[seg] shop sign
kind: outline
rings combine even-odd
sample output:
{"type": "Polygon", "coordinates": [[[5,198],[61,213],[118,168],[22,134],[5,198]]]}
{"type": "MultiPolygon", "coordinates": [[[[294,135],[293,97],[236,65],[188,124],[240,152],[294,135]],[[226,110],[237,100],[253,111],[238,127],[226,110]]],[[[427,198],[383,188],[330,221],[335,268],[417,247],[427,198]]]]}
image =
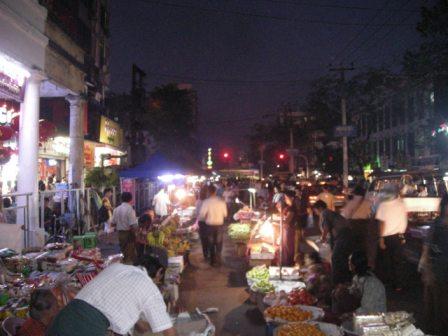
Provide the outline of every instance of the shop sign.
{"type": "Polygon", "coordinates": [[[111,145],[115,147],[121,147],[123,143],[123,131],[119,125],[115,122],[108,118],[101,116],[100,127],[100,137],[99,142],[111,145]]]}
{"type": "Polygon", "coordinates": [[[70,150],[70,139],[67,137],[55,137],[51,142],[50,140],[52,150],[56,153],[61,155],[68,156],[69,156],[70,150]]]}
{"type": "Polygon", "coordinates": [[[95,147],[93,144],[89,143],[84,143],[84,163],[86,168],[93,168],[95,163],[95,147]]]}
{"type": "Polygon", "coordinates": [[[19,101],[23,100],[24,89],[24,85],[26,78],[30,76],[29,72],[24,69],[20,66],[14,62],[1,55],[0,56],[0,92],[8,97],[19,101]]]}

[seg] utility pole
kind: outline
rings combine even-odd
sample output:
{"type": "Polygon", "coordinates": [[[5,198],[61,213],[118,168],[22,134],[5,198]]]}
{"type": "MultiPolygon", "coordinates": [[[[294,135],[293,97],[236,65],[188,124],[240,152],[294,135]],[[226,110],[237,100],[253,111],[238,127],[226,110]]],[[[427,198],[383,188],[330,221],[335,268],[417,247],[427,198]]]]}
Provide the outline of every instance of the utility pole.
{"type": "MultiPolygon", "coordinates": [[[[330,70],[331,71],[339,72],[341,77],[341,103],[342,125],[343,127],[347,126],[346,98],[345,85],[345,72],[354,70],[353,64],[349,67],[331,67],[330,70]]],[[[343,184],[344,188],[348,188],[348,165],[349,161],[348,152],[348,142],[347,135],[342,136],[343,160],[343,184]]]]}

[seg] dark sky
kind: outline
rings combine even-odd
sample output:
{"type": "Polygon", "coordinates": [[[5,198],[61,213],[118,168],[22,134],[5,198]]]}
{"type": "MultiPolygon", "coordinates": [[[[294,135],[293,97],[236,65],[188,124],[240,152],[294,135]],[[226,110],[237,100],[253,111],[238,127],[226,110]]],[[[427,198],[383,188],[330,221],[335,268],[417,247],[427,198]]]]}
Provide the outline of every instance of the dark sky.
{"type": "Polygon", "coordinates": [[[131,80],[130,71],[133,61],[147,73],[147,89],[151,90],[155,86],[171,82],[191,83],[198,93],[200,117],[199,134],[203,145],[238,147],[242,146],[251,125],[264,114],[274,112],[285,102],[303,101],[312,80],[328,72],[328,63],[354,62],[357,72],[371,66],[398,63],[405,49],[417,45],[420,38],[414,27],[419,18],[420,0],[327,0],[217,0],[213,1],[197,0],[111,0],[111,87],[114,92],[129,91],[131,80]]]}

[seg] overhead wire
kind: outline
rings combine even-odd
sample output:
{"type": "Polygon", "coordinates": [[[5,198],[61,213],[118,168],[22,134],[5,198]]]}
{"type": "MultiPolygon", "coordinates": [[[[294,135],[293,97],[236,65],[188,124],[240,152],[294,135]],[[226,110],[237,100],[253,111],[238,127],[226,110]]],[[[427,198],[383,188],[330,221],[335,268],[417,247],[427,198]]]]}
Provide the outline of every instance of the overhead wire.
{"type": "MultiPolygon", "coordinates": [[[[288,0],[251,0],[258,2],[265,2],[277,4],[284,4],[296,6],[301,7],[327,8],[335,9],[348,10],[371,11],[376,11],[380,8],[371,7],[342,5],[334,4],[321,4],[313,2],[314,3],[306,2],[299,2],[288,0]]],[[[417,12],[420,10],[414,9],[406,9],[390,8],[389,11],[404,11],[417,12]]]]}
{"type": "MultiPolygon", "coordinates": [[[[396,14],[393,14],[388,16],[384,22],[379,26],[356,47],[349,52],[342,60],[345,60],[349,58],[363,48],[364,46],[372,41],[373,37],[377,35],[383,28],[387,26],[387,22],[392,19],[395,15],[396,14]]],[[[413,12],[407,14],[402,21],[399,22],[403,22],[407,20],[410,16],[414,14],[413,12]]],[[[400,8],[402,8],[406,6],[412,0],[406,0],[402,5],[400,8]]],[[[391,33],[395,29],[391,29],[386,36],[391,33]]]]}
{"type": "MultiPolygon", "coordinates": [[[[230,10],[202,7],[194,5],[188,4],[181,4],[163,1],[155,0],[136,0],[144,3],[179,8],[202,11],[205,12],[223,14],[229,14],[262,19],[268,19],[272,20],[289,22],[293,22],[297,24],[320,24],[327,25],[350,26],[362,26],[365,24],[361,22],[345,22],[322,20],[313,19],[295,18],[290,18],[282,16],[278,16],[255,13],[245,12],[230,10]]],[[[392,23],[388,23],[387,26],[395,26],[398,24],[392,23]]]]}
{"type": "Polygon", "coordinates": [[[362,35],[371,25],[384,10],[387,6],[389,2],[389,0],[385,0],[385,1],[381,7],[382,8],[379,8],[366,24],[362,27],[354,37],[348,41],[340,51],[335,56],[333,60],[336,63],[340,56],[341,57],[346,50],[362,35]]]}

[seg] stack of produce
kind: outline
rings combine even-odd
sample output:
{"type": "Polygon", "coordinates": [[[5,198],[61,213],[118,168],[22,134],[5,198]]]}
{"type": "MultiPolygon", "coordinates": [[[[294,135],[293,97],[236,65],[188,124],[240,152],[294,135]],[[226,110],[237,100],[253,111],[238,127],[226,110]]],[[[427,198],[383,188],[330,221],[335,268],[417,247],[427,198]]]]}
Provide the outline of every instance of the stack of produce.
{"type": "Polygon", "coordinates": [[[313,316],[312,312],[303,310],[299,308],[295,307],[287,306],[274,306],[266,309],[265,311],[265,315],[268,319],[275,320],[280,320],[290,322],[298,322],[310,320],[313,316]]]}
{"type": "Polygon", "coordinates": [[[190,249],[190,245],[188,241],[174,236],[176,229],[173,225],[169,225],[161,228],[157,230],[154,230],[147,235],[147,239],[149,246],[157,247],[162,248],[166,248],[169,257],[178,255],[182,255],[190,249]]]}
{"type": "Polygon", "coordinates": [[[229,236],[233,241],[238,242],[244,242],[244,243],[248,241],[250,237],[251,229],[249,224],[244,224],[234,223],[230,225],[229,224],[228,232],[229,236]]]}
{"type": "Polygon", "coordinates": [[[288,300],[289,304],[294,305],[299,305],[297,304],[304,305],[311,305],[315,304],[317,300],[315,297],[308,293],[308,292],[305,288],[301,288],[299,289],[295,289],[288,294],[288,300]]]}
{"type": "Polygon", "coordinates": [[[264,265],[256,266],[246,273],[246,277],[249,285],[253,291],[263,293],[267,293],[275,290],[275,288],[269,280],[269,269],[264,265]]]}
{"type": "Polygon", "coordinates": [[[318,326],[312,324],[306,323],[291,323],[282,326],[278,328],[276,335],[277,336],[325,336],[326,334],[319,329],[318,326]]]}

